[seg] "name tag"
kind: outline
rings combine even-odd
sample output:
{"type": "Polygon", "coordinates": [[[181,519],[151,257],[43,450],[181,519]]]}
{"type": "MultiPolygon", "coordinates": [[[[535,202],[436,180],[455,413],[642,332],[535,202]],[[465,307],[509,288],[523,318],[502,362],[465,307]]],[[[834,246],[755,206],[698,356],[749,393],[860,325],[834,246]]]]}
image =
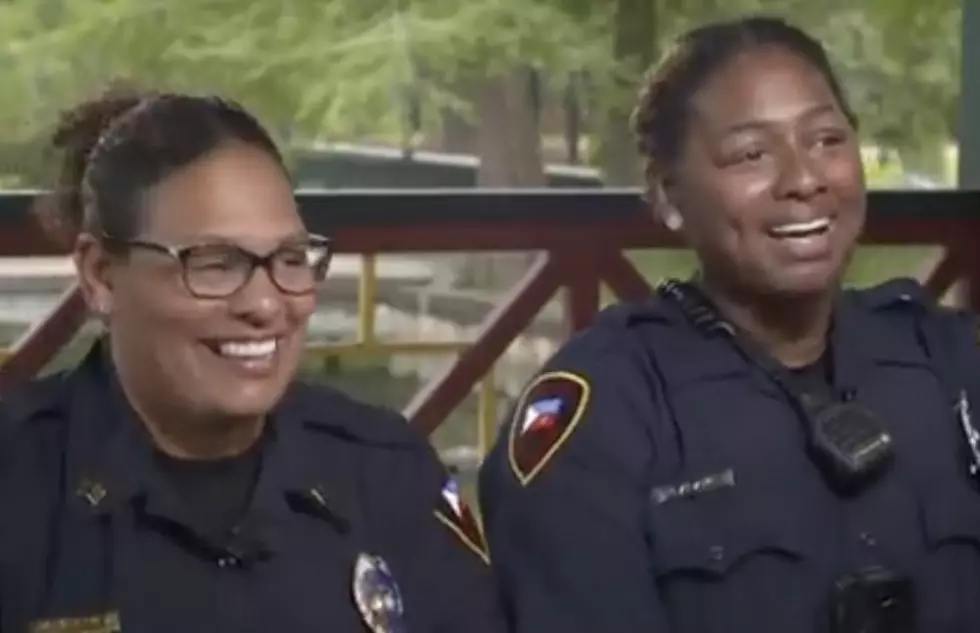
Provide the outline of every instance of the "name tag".
{"type": "Polygon", "coordinates": [[[735,486],[735,475],[733,469],[728,469],[721,472],[711,474],[696,480],[683,482],[677,484],[654,487],[651,492],[651,496],[655,503],[659,505],[678,499],[692,498],[707,493],[735,486]]]}
{"type": "Polygon", "coordinates": [[[103,614],[82,617],[60,618],[54,618],[39,620],[32,623],[29,629],[30,633],[120,633],[121,629],[119,613],[114,611],[103,614]]]}

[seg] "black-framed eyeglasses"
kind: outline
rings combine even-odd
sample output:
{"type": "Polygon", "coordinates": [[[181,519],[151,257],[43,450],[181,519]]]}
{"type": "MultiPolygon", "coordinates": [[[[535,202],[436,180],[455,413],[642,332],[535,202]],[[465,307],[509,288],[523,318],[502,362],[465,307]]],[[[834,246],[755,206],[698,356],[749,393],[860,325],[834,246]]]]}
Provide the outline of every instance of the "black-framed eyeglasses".
{"type": "Polygon", "coordinates": [[[139,248],[167,255],[180,265],[182,281],[191,296],[204,299],[221,299],[230,297],[245,287],[254,275],[256,268],[263,268],[276,288],[285,294],[298,295],[310,293],[326,275],[332,254],[330,239],[319,235],[311,235],[283,244],[268,254],[260,255],[231,243],[214,242],[185,246],[174,246],[141,239],[122,239],[104,236],[107,247],[116,251],[139,248]]]}

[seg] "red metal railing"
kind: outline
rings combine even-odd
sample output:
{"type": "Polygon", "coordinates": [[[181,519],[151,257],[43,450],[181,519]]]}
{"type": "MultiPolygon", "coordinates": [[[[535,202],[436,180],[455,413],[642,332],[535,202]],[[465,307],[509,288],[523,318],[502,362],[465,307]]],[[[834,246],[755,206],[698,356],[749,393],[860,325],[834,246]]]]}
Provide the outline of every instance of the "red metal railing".
{"type": "MultiPolygon", "coordinates": [[[[501,303],[485,319],[473,344],[464,350],[449,368],[426,385],[410,402],[405,410],[412,423],[426,432],[433,432],[559,289],[565,288],[565,324],[568,332],[587,326],[598,310],[600,283],[604,283],[621,298],[630,300],[645,296],[652,287],[624,255],[625,249],[679,247],[675,237],[657,226],[636,192],[600,190],[494,191],[411,191],[303,192],[297,195],[309,229],[335,238],[339,252],[370,254],[449,251],[541,251],[541,255],[501,303]]],[[[926,286],[938,295],[962,277],[970,283],[969,303],[980,309],[980,253],[973,244],[980,238],[980,192],[909,192],[874,192],[869,199],[869,218],[863,241],[867,244],[934,244],[946,247],[944,258],[925,277],[926,286]]],[[[84,320],[84,307],[75,288],[68,290],[52,313],[17,342],[10,357],[0,369],[0,390],[36,373],[72,338],[84,320]]],[[[56,249],[41,236],[27,212],[34,194],[22,191],[0,199],[0,256],[57,253],[56,249]]]]}

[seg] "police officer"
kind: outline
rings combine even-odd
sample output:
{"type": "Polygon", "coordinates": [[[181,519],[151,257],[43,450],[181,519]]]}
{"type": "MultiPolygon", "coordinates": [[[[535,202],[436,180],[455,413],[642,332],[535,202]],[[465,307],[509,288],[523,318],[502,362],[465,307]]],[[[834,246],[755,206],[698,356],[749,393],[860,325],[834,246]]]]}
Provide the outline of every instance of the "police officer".
{"type": "Polygon", "coordinates": [[[977,441],[968,406],[979,369],[970,317],[940,311],[913,281],[897,281],[864,291],[841,291],[841,278],[865,219],[865,194],[855,121],[820,44],[782,20],[754,17],[704,26],[686,34],[652,76],[635,113],[635,128],[646,164],[653,207],[670,229],[681,232],[699,256],[699,272],[692,281],[665,283],[649,301],[607,310],[593,326],[567,343],[529,384],[481,471],[481,502],[490,547],[517,633],[736,632],[908,631],[960,633],[980,630],[980,493],[973,486],[977,441]]]}
{"type": "Polygon", "coordinates": [[[323,278],[330,255],[330,241],[305,231],[281,156],[267,133],[249,113],[227,100],[178,94],[137,94],[116,90],[65,115],[53,141],[65,155],[61,177],[46,210],[72,248],[84,297],[107,331],[77,368],[4,395],[0,426],[0,631],[129,631],[438,632],[503,630],[481,533],[427,442],[415,436],[400,415],[353,401],[328,387],[303,385],[293,380],[304,343],[304,328],[315,306],[315,283],[323,278]]]}

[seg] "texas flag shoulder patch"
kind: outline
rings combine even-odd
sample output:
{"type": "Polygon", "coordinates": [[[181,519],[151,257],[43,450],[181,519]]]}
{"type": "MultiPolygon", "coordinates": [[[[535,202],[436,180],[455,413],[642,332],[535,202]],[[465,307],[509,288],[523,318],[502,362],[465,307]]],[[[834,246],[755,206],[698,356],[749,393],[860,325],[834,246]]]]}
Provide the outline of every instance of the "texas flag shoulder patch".
{"type": "Polygon", "coordinates": [[[488,548],[482,528],[468,505],[461,496],[457,481],[451,476],[446,479],[440,495],[435,512],[436,518],[442,523],[469,549],[486,563],[490,563],[488,548]]]}
{"type": "Polygon", "coordinates": [[[526,486],[536,477],[573,433],[586,409],[590,394],[590,384],[581,376],[568,372],[547,372],[538,376],[528,385],[515,408],[509,431],[509,461],[514,474],[522,485],[526,486]]]}

